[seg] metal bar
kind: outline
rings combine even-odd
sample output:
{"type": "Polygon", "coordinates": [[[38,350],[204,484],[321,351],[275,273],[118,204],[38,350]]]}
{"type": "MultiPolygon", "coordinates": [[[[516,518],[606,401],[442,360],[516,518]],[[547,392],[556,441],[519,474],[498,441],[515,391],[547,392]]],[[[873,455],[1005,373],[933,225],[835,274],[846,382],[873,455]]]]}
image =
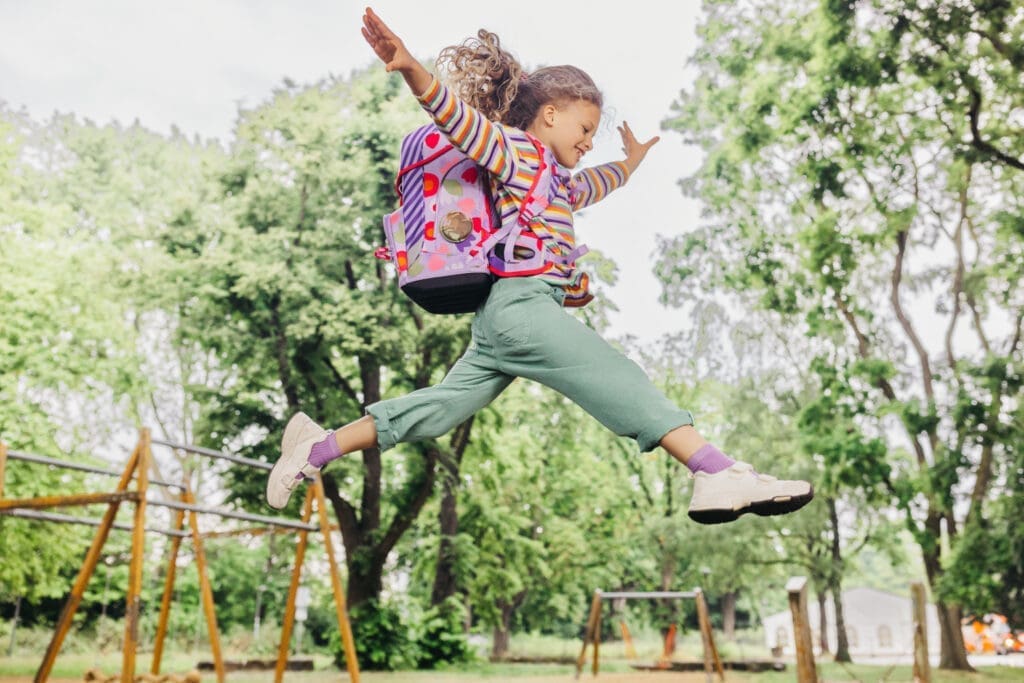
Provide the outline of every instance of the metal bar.
{"type": "MultiPolygon", "coordinates": [[[[122,472],[115,470],[61,460],[12,450],[7,453],[10,459],[80,471],[111,476],[121,476],[122,472]]],[[[184,488],[182,484],[172,483],[150,479],[149,484],[163,487],[180,489],[184,488]]]]}
{"type": "MultiPolygon", "coordinates": [[[[207,539],[212,539],[243,536],[254,536],[285,534],[294,534],[291,529],[272,528],[262,527],[246,527],[219,531],[210,531],[202,533],[202,538],[207,539]]],[[[340,527],[336,524],[331,526],[331,531],[338,531],[340,527]]]]}
{"type": "Polygon", "coordinates": [[[348,618],[344,587],[341,582],[339,569],[330,535],[330,525],[327,515],[327,503],[321,477],[317,475],[312,486],[316,499],[318,516],[325,547],[328,557],[337,616],[341,633],[347,668],[351,683],[359,683],[360,673],[353,632],[348,618]]]}
{"type": "Polygon", "coordinates": [[[211,514],[223,517],[236,519],[301,530],[312,531],[318,530],[317,526],[285,519],[247,513],[222,510],[216,508],[204,507],[172,501],[149,500],[150,505],[205,514],[211,514]]]}
{"type": "Polygon", "coordinates": [[[47,496],[19,499],[6,499],[0,500],[0,514],[4,514],[5,510],[16,508],[43,508],[73,505],[89,505],[101,503],[116,503],[139,500],[139,493],[132,491],[120,491],[112,493],[78,494],[63,496],[47,496]]]}
{"type": "Polygon", "coordinates": [[[219,451],[202,447],[190,445],[185,445],[158,439],[152,439],[152,443],[211,457],[266,470],[272,470],[273,464],[266,462],[232,455],[219,451]]]}
{"type": "MultiPolygon", "coordinates": [[[[282,619],[281,636],[275,670],[274,683],[283,683],[283,678],[290,650],[290,643],[293,629],[298,587],[300,583],[302,568],[308,541],[308,531],[303,530],[298,535],[295,559],[293,565],[289,589],[286,599],[285,611],[282,619]]],[[[308,486],[303,506],[302,523],[309,523],[312,513],[312,505],[314,494],[313,488],[308,486]]]]}
{"type": "Polygon", "coordinates": [[[665,591],[643,592],[622,591],[618,592],[599,592],[601,599],[630,598],[655,599],[666,598],[695,598],[697,593],[693,591],[681,592],[665,591]]]}
{"type": "MultiPolygon", "coordinates": [[[[41,664],[34,677],[34,683],[46,683],[58,653],[71,625],[75,613],[83,597],[85,588],[98,560],[119,507],[118,501],[110,503],[99,528],[88,551],[68,597],[41,664]]],[[[140,456],[141,443],[134,450],[117,486],[117,491],[125,491],[137,468],[140,456]]]]}
{"type": "MultiPolygon", "coordinates": [[[[8,516],[40,521],[77,524],[97,527],[102,525],[102,520],[55,513],[46,513],[29,510],[17,509],[2,513],[8,516]]],[[[188,532],[156,528],[146,526],[146,531],[160,534],[171,537],[184,538],[189,536],[188,532]]],[[[128,532],[134,530],[130,524],[114,523],[111,528],[128,532]]]]}

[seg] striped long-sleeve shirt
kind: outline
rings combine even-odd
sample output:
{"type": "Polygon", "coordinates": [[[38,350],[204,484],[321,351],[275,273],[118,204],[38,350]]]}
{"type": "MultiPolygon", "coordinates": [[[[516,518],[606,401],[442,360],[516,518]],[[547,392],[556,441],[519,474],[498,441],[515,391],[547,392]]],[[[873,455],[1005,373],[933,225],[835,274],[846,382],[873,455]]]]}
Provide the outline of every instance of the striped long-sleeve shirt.
{"type": "MultiPolygon", "coordinates": [[[[504,223],[516,216],[540,166],[537,149],[524,132],[516,128],[491,121],[477,110],[460,100],[450,89],[435,78],[418,100],[452,144],[489,171],[498,211],[504,223]]],[[[620,161],[587,168],[573,175],[552,159],[555,176],[549,205],[530,223],[530,229],[555,256],[568,257],[576,247],[572,212],[595,203],[626,182],[629,174],[626,165],[620,161]]],[[[537,276],[566,288],[568,296],[579,296],[585,284],[583,273],[572,264],[567,266],[556,263],[553,269],[537,276]]]]}

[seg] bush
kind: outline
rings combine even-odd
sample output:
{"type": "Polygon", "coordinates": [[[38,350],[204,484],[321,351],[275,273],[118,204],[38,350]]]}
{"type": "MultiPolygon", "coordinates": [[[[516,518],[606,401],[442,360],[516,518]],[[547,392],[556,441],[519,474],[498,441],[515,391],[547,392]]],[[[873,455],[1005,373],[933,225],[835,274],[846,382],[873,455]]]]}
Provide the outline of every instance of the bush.
{"type": "Polygon", "coordinates": [[[464,607],[454,595],[441,604],[430,608],[423,615],[416,629],[416,639],[419,658],[417,664],[419,668],[432,669],[436,668],[441,664],[468,662],[475,659],[475,653],[469,644],[463,625],[465,614],[464,607]]]}
{"type": "MultiPolygon", "coordinates": [[[[377,601],[369,601],[350,610],[349,617],[352,627],[360,668],[366,670],[433,669],[445,664],[471,662],[477,657],[469,643],[463,627],[464,609],[458,599],[453,597],[438,606],[403,616],[395,606],[377,601]]],[[[335,662],[340,666],[345,667],[344,651],[339,632],[331,635],[331,648],[335,655],[335,662]]]]}
{"type": "MultiPolygon", "coordinates": [[[[352,628],[360,669],[367,670],[390,671],[405,668],[415,668],[419,659],[416,643],[410,637],[409,630],[403,622],[399,613],[394,607],[375,600],[371,600],[360,604],[349,611],[349,618],[352,628]]],[[[335,653],[335,662],[342,667],[346,666],[343,646],[339,632],[331,637],[331,648],[335,653]]]]}

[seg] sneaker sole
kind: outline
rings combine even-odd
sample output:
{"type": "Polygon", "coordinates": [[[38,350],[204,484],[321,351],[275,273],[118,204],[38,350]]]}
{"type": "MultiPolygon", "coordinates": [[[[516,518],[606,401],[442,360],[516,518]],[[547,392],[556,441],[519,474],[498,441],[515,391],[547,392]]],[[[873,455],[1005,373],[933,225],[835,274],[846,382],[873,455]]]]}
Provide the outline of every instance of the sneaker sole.
{"type": "Polygon", "coordinates": [[[814,496],[813,485],[807,494],[796,496],[782,496],[767,500],[755,502],[738,509],[719,509],[714,508],[692,511],[688,511],[688,516],[696,522],[703,524],[718,524],[734,521],[740,516],[749,512],[762,516],[770,516],[786,514],[800,509],[812,500],[814,496]]]}

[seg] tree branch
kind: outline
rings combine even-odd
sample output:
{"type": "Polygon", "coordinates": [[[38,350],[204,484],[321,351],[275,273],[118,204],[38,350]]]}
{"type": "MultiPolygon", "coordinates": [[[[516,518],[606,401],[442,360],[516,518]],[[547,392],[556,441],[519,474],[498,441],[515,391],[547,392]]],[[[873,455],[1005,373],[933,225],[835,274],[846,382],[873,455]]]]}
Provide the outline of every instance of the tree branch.
{"type": "Polygon", "coordinates": [[[961,80],[970,94],[969,120],[972,137],[971,143],[974,148],[1003,163],[1019,170],[1024,170],[1024,162],[1017,159],[997,149],[989,142],[983,139],[979,127],[979,120],[982,101],[980,92],[976,87],[969,84],[961,73],[961,80]]]}

